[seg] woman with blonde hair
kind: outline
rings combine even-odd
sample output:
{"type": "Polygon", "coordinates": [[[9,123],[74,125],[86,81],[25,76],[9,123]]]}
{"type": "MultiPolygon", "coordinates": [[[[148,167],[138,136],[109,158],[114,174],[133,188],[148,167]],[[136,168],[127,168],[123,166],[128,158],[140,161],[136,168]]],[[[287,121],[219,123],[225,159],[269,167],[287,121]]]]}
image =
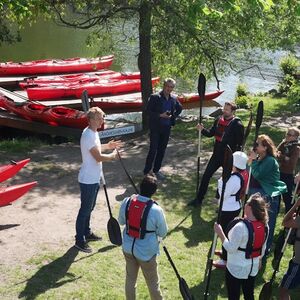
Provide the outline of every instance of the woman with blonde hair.
{"type": "Polygon", "coordinates": [[[235,300],[240,299],[240,289],[242,288],[245,300],[254,300],[254,292],[255,278],[261,266],[261,260],[264,254],[266,247],[266,240],[268,233],[268,229],[267,225],[268,221],[268,216],[267,205],[266,203],[259,193],[258,193],[251,196],[245,205],[245,213],[243,219],[235,220],[231,223],[227,238],[221,226],[216,223],[214,227],[216,233],[220,238],[224,247],[227,251],[228,255],[227,260],[225,279],[229,300],[235,300]],[[249,241],[252,241],[251,246],[255,245],[253,248],[249,247],[249,241]]]}
{"type": "Polygon", "coordinates": [[[285,182],[280,181],[279,165],[276,159],[277,155],[277,151],[273,141],[268,135],[263,134],[258,136],[254,149],[251,151],[248,162],[251,166],[251,176],[249,188],[249,195],[259,192],[264,197],[266,202],[269,203],[269,224],[270,231],[267,243],[266,255],[269,253],[272,243],[277,215],[279,211],[280,195],[287,191],[285,182]]]}

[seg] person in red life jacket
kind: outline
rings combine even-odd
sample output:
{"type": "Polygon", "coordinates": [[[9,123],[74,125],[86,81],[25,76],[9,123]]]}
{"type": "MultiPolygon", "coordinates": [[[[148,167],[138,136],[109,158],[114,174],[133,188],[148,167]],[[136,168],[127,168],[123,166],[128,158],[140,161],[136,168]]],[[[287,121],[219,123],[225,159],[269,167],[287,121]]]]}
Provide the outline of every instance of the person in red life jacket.
{"type": "MultiPolygon", "coordinates": [[[[248,157],[245,152],[237,151],[233,155],[233,167],[231,176],[227,182],[225,188],[223,204],[221,210],[221,215],[220,224],[222,228],[225,233],[229,223],[239,215],[241,210],[241,201],[244,197],[249,175],[247,169],[246,170],[248,157]]],[[[216,254],[220,256],[219,260],[213,262],[213,265],[217,268],[226,268],[227,254],[226,248],[222,247],[222,251],[216,251],[216,254]]],[[[218,191],[221,196],[223,183],[221,177],[218,181],[218,191]]]]}
{"type": "Polygon", "coordinates": [[[122,203],[120,208],[118,221],[121,225],[125,225],[123,232],[123,242],[122,246],[126,264],[126,275],[125,292],[127,300],[136,300],[136,283],[139,269],[141,268],[148,287],[151,299],[155,300],[159,300],[163,299],[160,288],[156,257],[159,253],[159,243],[158,238],[164,238],[168,230],[165,217],[162,208],[156,202],[151,199],[157,188],[157,178],[146,174],[140,185],[140,194],[125,198],[122,203]]]}
{"type": "Polygon", "coordinates": [[[292,127],[287,130],[285,139],[279,144],[277,148],[278,152],[278,159],[280,171],[280,180],[286,183],[287,187],[287,193],[283,193],[283,198],[285,205],[285,212],[288,212],[292,205],[291,200],[292,202],[292,196],[294,185],[294,176],[295,170],[300,154],[300,149],[298,140],[300,132],[296,127],[292,127]]]}
{"type": "Polygon", "coordinates": [[[282,181],[280,179],[279,165],[276,159],[277,155],[277,150],[271,138],[267,135],[262,134],[257,137],[255,149],[254,148],[251,152],[248,159],[248,164],[251,165],[251,170],[249,188],[249,195],[260,192],[259,193],[264,197],[266,202],[269,203],[269,223],[268,223],[270,230],[268,237],[266,255],[270,252],[273,239],[277,216],[279,212],[280,204],[280,196],[287,191],[286,184],[282,181]]]}
{"type": "Polygon", "coordinates": [[[263,198],[258,194],[253,194],[245,204],[245,212],[244,219],[238,220],[234,220],[235,224],[232,224],[233,227],[229,230],[227,238],[220,224],[215,223],[214,228],[215,232],[220,238],[224,247],[228,253],[228,257],[226,267],[225,279],[229,300],[233,300],[240,299],[240,289],[242,289],[245,300],[254,300],[254,294],[255,278],[261,266],[261,258],[263,257],[266,247],[266,241],[268,233],[268,229],[267,225],[268,219],[268,215],[267,206],[263,198]]]}
{"type": "Polygon", "coordinates": [[[182,105],[172,93],[173,90],[176,84],[175,80],[171,78],[168,78],[164,80],[163,90],[156,94],[151,95],[147,104],[146,113],[149,117],[150,143],[149,151],[146,159],[145,166],[143,171],[145,175],[153,172],[156,176],[158,180],[163,180],[165,177],[160,170],[165,153],[166,148],[168,144],[171,128],[175,123],[176,118],[178,117],[182,110],[182,105]]]}
{"type": "Polygon", "coordinates": [[[210,179],[217,170],[217,169],[223,165],[225,149],[228,144],[233,152],[241,150],[244,136],[244,127],[240,119],[235,116],[236,107],[235,103],[231,102],[226,102],[224,106],[222,116],[216,119],[212,127],[208,130],[204,128],[202,124],[198,124],[197,127],[205,137],[214,137],[215,141],[213,153],[208,163],[202,178],[198,191],[197,196],[195,199],[188,203],[188,205],[196,207],[201,205],[207,191],[210,179]]]}
{"type": "Polygon", "coordinates": [[[294,204],[287,214],[284,217],[282,225],[286,228],[296,228],[296,235],[294,245],[294,257],[290,260],[288,269],[285,274],[281,282],[279,292],[279,300],[286,300],[290,299],[289,290],[294,289],[300,285],[300,215],[296,213],[300,206],[300,197],[294,204]]]}

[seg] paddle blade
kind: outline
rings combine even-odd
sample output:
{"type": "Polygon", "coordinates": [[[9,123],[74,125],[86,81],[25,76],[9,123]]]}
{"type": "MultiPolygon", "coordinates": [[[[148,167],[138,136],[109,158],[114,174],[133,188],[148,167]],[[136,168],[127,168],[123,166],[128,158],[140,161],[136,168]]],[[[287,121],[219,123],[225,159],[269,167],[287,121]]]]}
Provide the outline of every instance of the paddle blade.
{"type": "Polygon", "coordinates": [[[200,73],[198,80],[198,93],[200,97],[200,101],[203,101],[204,100],[206,85],[206,79],[203,73],[200,73]]]}
{"type": "Polygon", "coordinates": [[[258,104],[257,110],[256,121],[256,139],[258,134],[258,133],[260,126],[261,126],[264,112],[264,105],[262,99],[258,104]]]}
{"type": "Polygon", "coordinates": [[[181,277],[179,281],[179,286],[180,292],[182,296],[183,299],[186,300],[193,300],[194,298],[191,293],[189,288],[185,280],[181,277]]]}
{"type": "Polygon", "coordinates": [[[82,105],[84,112],[87,112],[89,110],[90,106],[89,100],[88,98],[88,94],[87,90],[84,90],[82,93],[81,97],[82,105]]]}
{"type": "Polygon", "coordinates": [[[233,163],[233,160],[232,151],[228,145],[227,146],[225,152],[223,164],[223,169],[222,176],[223,184],[225,184],[227,182],[231,175],[233,163]]]}
{"type": "Polygon", "coordinates": [[[108,222],[107,227],[109,238],[112,244],[119,246],[123,245],[122,244],[122,237],[119,223],[118,222],[115,218],[111,217],[108,222]]]}
{"type": "Polygon", "coordinates": [[[270,282],[266,282],[268,283],[265,283],[259,295],[259,300],[271,300],[272,294],[272,283],[270,282]]]}

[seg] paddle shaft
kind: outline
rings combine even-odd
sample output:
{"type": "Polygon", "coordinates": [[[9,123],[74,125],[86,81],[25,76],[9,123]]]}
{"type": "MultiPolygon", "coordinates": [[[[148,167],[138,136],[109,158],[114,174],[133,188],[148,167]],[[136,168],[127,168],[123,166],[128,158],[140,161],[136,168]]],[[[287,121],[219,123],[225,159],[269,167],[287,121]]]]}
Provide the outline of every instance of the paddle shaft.
{"type": "Polygon", "coordinates": [[[242,146],[242,151],[243,151],[248,137],[250,133],[253,120],[253,113],[251,109],[250,111],[250,115],[248,124],[246,128],[243,141],[242,146]]]}
{"type": "Polygon", "coordinates": [[[101,179],[102,177],[102,182],[105,194],[107,204],[109,212],[110,218],[113,218],[111,209],[109,199],[107,190],[106,183],[103,172],[102,171],[101,179]]]}

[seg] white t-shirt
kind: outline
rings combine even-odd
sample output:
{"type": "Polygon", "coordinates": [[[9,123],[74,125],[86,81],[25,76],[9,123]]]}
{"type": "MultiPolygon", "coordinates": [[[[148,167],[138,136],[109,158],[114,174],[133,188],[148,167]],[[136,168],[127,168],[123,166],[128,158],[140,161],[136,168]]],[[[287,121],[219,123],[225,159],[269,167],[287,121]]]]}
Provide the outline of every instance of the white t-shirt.
{"type": "MultiPolygon", "coordinates": [[[[236,198],[235,194],[240,190],[241,186],[241,179],[236,175],[231,175],[231,176],[226,183],[225,191],[224,194],[224,198],[222,207],[222,211],[234,211],[239,210],[241,206],[240,201],[237,201],[236,198]]],[[[221,177],[218,181],[218,190],[220,197],[221,195],[223,183],[222,178],[221,177]]]]}
{"type": "Polygon", "coordinates": [[[81,136],[80,143],[82,159],[82,164],[79,172],[78,179],[80,183],[88,184],[92,184],[99,183],[102,172],[102,162],[97,162],[92,155],[90,151],[93,147],[99,147],[101,152],[101,144],[98,132],[95,132],[87,127],[83,131],[81,136]]]}

